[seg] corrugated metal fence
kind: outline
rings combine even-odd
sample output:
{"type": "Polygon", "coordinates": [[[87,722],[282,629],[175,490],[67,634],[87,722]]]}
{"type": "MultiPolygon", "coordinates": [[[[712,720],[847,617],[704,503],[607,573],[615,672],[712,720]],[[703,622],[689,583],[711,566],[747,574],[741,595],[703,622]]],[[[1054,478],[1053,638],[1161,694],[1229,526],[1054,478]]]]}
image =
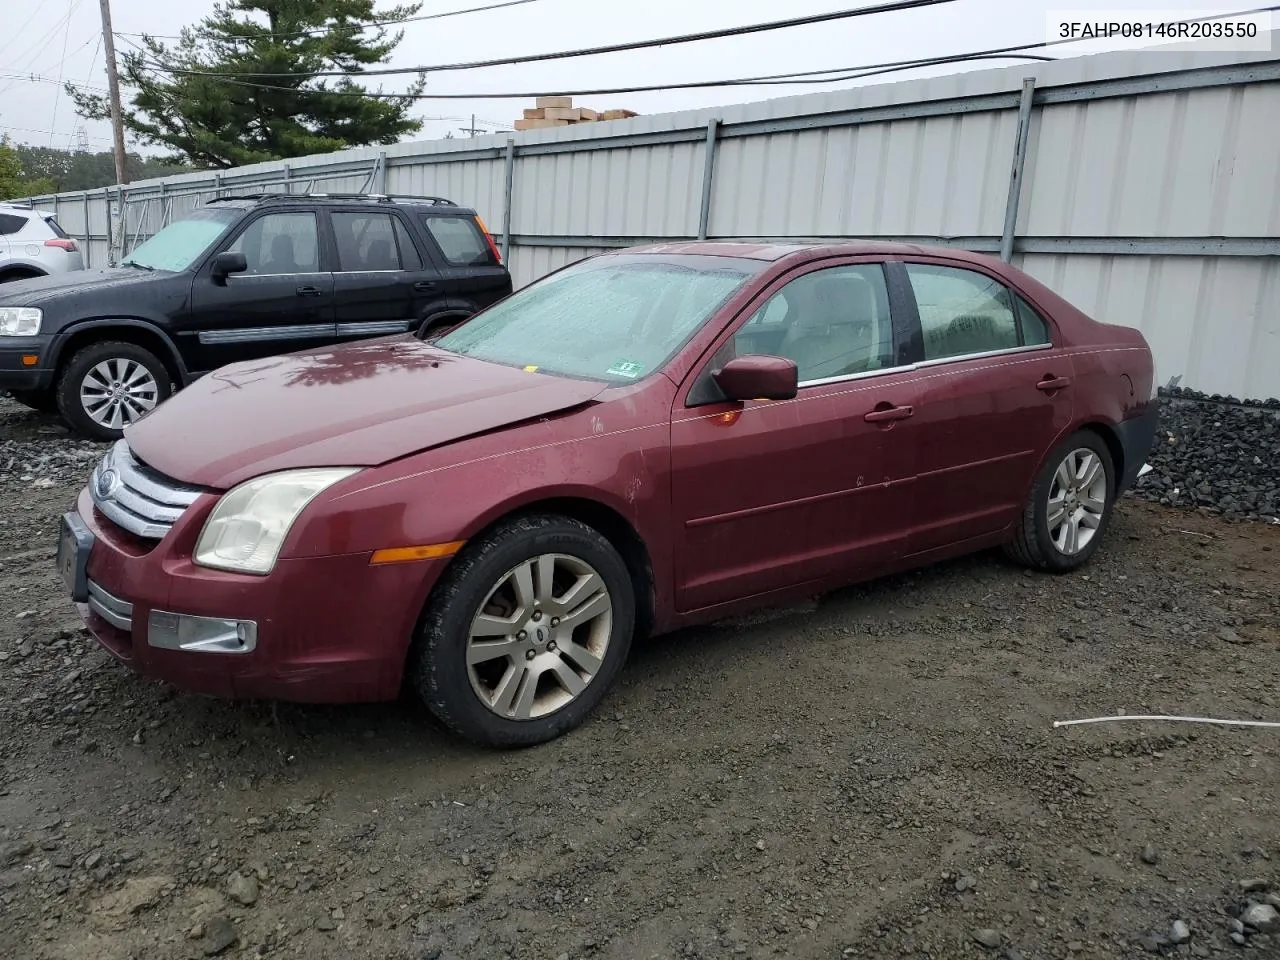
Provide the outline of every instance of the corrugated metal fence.
{"type": "Polygon", "coordinates": [[[647,241],[704,237],[852,237],[915,240],[1004,254],[1097,318],[1141,328],[1155,348],[1161,381],[1180,375],[1183,386],[1242,397],[1280,396],[1280,52],[1237,54],[1160,51],[1117,53],[718,108],[477,139],[432,141],[361,150],[36,200],[88,245],[92,266],[103,265],[178,214],[212,197],[261,189],[442,195],[475,207],[500,236],[518,285],[601,250],[647,241]]]}

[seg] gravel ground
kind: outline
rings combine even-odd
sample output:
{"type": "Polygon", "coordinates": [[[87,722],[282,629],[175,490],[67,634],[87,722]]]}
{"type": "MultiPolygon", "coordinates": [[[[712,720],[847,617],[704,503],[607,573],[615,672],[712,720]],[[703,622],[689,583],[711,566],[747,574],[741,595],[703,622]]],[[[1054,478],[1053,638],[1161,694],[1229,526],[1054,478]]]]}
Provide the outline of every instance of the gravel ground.
{"type": "MultiPolygon", "coordinates": [[[[0,956],[37,960],[106,960],[260,956],[394,959],[991,957],[1280,956],[1280,744],[1273,730],[1142,723],[1053,729],[1051,721],[1132,711],[1280,721],[1280,592],[1275,568],[1280,529],[1126,498],[1107,543],[1087,572],[1063,578],[1028,575],[987,554],[834,594],[808,605],[642,644],[603,710],[578,731],[548,746],[512,754],[477,751],[448,737],[413,703],[341,709],[223,703],[176,693],[133,678],[87,640],[51,569],[55,524],[101,448],[72,442],[57,428],[0,399],[0,956]]],[[[1191,453],[1166,456],[1162,481],[1188,488],[1168,470],[1197,461],[1191,453]]],[[[1232,479],[1229,469],[1208,477],[1211,492],[1232,479]]]]}

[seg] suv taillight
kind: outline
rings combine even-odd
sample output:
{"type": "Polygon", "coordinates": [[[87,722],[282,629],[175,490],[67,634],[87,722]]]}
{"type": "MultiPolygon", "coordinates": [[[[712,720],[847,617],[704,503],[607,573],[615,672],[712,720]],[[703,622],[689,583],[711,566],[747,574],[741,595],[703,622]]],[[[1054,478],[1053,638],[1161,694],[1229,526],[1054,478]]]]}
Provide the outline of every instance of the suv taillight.
{"type": "Polygon", "coordinates": [[[44,246],[48,247],[61,249],[67,252],[75,252],[79,249],[76,243],[73,239],[59,238],[54,238],[44,241],[44,246]]]}
{"type": "Polygon", "coordinates": [[[475,221],[486,241],[494,257],[496,263],[502,264],[502,257],[492,235],[488,230],[486,225],[481,217],[476,216],[475,221]]]}

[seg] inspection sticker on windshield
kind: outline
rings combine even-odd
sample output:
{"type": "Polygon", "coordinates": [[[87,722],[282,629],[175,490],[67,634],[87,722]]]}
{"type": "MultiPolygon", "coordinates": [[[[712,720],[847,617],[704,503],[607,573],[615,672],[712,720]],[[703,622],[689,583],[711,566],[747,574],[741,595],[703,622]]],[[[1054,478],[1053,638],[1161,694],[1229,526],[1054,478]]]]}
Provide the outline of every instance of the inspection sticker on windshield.
{"type": "Polygon", "coordinates": [[[643,364],[632,361],[620,360],[614,362],[612,366],[606,371],[606,375],[620,376],[633,379],[639,376],[643,369],[643,364]]]}

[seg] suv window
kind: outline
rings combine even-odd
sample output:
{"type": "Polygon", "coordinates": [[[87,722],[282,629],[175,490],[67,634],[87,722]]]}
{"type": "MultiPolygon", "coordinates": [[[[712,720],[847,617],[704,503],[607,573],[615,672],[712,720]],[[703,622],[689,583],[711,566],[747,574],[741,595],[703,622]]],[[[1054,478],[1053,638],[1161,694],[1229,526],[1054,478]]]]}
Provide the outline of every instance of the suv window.
{"type": "Polygon", "coordinates": [[[453,266],[471,266],[488,265],[494,262],[491,252],[475,221],[466,217],[448,216],[425,216],[423,220],[430,234],[440,248],[446,260],[453,266]]]}
{"type": "Polygon", "coordinates": [[[795,360],[801,383],[883,369],[894,366],[893,333],[884,269],[877,263],[823,268],[795,279],[776,293],[740,328],[734,338],[734,356],[763,353],[795,360]]]}
{"type": "Polygon", "coordinates": [[[339,269],[343,271],[398,271],[404,269],[421,269],[421,262],[404,226],[398,217],[385,213],[334,212],[332,218],[339,254],[339,269]]]}
{"type": "Polygon", "coordinates": [[[936,360],[1014,348],[1020,346],[1018,328],[1010,292],[1000,283],[982,274],[967,269],[907,263],[905,267],[917,300],[923,336],[925,360],[936,360]]]}
{"type": "Polygon", "coordinates": [[[53,216],[47,216],[43,219],[57,237],[63,239],[70,239],[70,237],[60,225],[53,216]]]}
{"type": "Polygon", "coordinates": [[[312,273],[319,272],[319,252],[317,218],[314,212],[269,213],[255,220],[227,250],[244,253],[248,264],[247,275],[279,275],[312,273]]]}
{"type": "Polygon", "coordinates": [[[13,235],[21,231],[27,222],[26,218],[20,216],[0,213],[0,236],[8,236],[13,235]]]}

